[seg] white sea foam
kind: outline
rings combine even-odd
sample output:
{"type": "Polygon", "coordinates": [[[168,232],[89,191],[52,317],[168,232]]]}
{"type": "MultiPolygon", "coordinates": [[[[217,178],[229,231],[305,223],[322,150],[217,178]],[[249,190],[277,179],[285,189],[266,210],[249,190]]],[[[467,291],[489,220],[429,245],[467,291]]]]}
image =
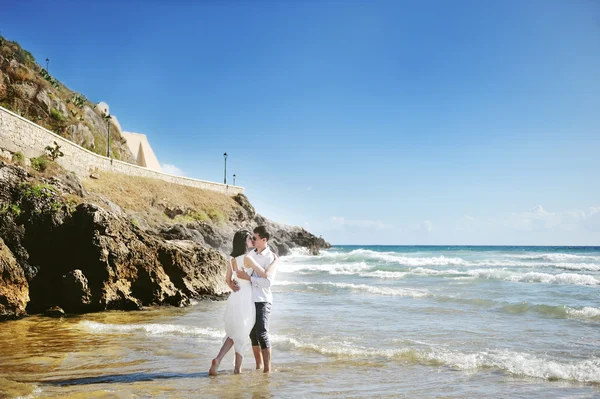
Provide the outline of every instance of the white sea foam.
{"type": "Polygon", "coordinates": [[[30,394],[25,396],[18,396],[14,398],[16,399],[32,399],[38,397],[42,393],[42,389],[41,388],[36,386],[30,394]]]}
{"type": "Polygon", "coordinates": [[[83,321],[79,324],[84,328],[95,332],[112,333],[145,332],[148,335],[170,335],[175,334],[195,336],[202,336],[216,338],[222,338],[225,333],[217,330],[204,328],[185,326],[186,325],[163,324],[108,324],[89,321],[83,321]]]}
{"type": "Polygon", "coordinates": [[[468,354],[455,351],[441,351],[437,350],[424,354],[428,359],[436,361],[451,367],[455,367],[462,370],[471,370],[481,368],[492,368],[499,369],[514,375],[548,379],[555,379],[597,383],[600,382],[600,359],[592,359],[575,362],[563,362],[539,357],[530,354],[508,351],[487,351],[468,354]]]}
{"type": "Polygon", "coordinates": [[[584,307],[580,309],[568,308],[566,309],[568,315],[580,318],[593,319],[600,319],[600,308],[588,307],[584,307]]]}
{"type": "Polygon", "coordinates": [[[317,287],[318,286],[327,286],[361,292],[366,292],[374,294],[389,296],[397,296],[418,298],[432,295],[425,290],[384,287],[373,286],[365,284],[337,283],[333,282],[304,282],[282,281],[278,281],[275,285],[285,286],[296,285],[317,287]]]}
{"type": "Polygon", "coordinates": [[[600,279],[591,275],[571,273],[566,273],[554,274],[535,272],[516,272],[512,270],[504,268],[498,269],[493,268],[487,269],[462,270],[450,269],[434,269],[419,267],[405,272],[375,271],[359,273],[360,277],[368,277],[384,279],[397,279],[404,278],[408,275],[433,276],[449,276],[455,279],[478,278],[492,279],[509,281],[554,284],[587,285],[600,285],[600,279]]]}
{"type": "Polygon", "coordinates": [[[429,257],[413,257],[391,252],[380,252],[363,249],[359,249],[349,252],[326,251],[319,256],[307,255],[303,252],[296,252],[291,256],[282,259],[282,264],[279,269],[281,273],[299,273],[303,274],[326,273],[333,275],[359,275],[363,277],[388,278],[401,278],[405,276],[382,273],[387,272],[401,273],[407,271],[414,274],[434,275],[449,274],[464,274],[464,271],[450,270],[445,271],[441,268],[448,266],[460,266],[466,268],[492,268],[531,269],[535,268],[546,269],[563,269],[573,271],[600,271],[600,257],[571,255],[565,254],[517,255],[518,260],[503,258],[473,260],[469,261],[458,257],[435,256],[429,257]],[[397,265],[401,268],[409,268],[397,272],[388,270],[376,270],[381,267],[388,267],[392,265],[397,265]],[[588,261],[582,264],[581,260],[588,261]]]}
{"type": "Polygon", "coordinates": [[[349,252],[327,251],[322,252],[318,257],[307,255],[305,252],[293,251],[291,255],[282,259],[282,263],[293,265],[299,263],[312,262],[316,259],[323,264],[331,263],[372,262],[394,264],[399,264],[409,266],[429,266],[433,265],[437,266],[456,265],[465,265],[466,261],[460,258],[440,256],[430,257],[412,257],[393,252],[381,252],[364,249],[357,249],[349,252]]]}
{"type": "Polygon", "coordinates": [[[364,270],[370,269],[374,266],[369,265],[364,262],[350,262],[352,263],[314,264],[286,264],[285,266],[278,269],[280,273],[293,273],[322,272],[326,272],[333,275],[347,275],[356,274],[364,270]]]}
{"type": "Polygon", "coordinates": [[[378,271],[367,272],[363,273],[359,273],[359,276],[363,277],[367,277],[385,279],[400,279],[405,277],[405,276],[410,273],[406,272],[383,271],[378,270],[378,271]]]}
{"type": "Polygon", "coordinates": [[[552,274],[535,272],[520,273],[504,269],[478,269],[466,271],[470,275],[479,278],[493,279],[517,282],[525,282],[553,284],[561,284],[578,285],[591,286],[600,284],[600,280],[594,276],[571,273],[552,274]]]}
{"type": "Polygon", "coordinates": [[[542,260],[552,262],[579,261],[591,261],[600,262],[600,256],[577,255],[573,254],[557,253],[550,254],[538,254],[516,255],[508,255],[511,257],[520,259],[533,260],[542,260]]]}
{"type": "Polygon", "coordinates": [[[472,353],[467,353],[431,346],[425,349],[404,348],[396,349],[384,349],[368,348],[336,343],[329,343],[324,346],[313,343],[303,342],[297,339],[280,336],[274,336],[274,342],[291,350],[295,349],[317,353],[324,355],[347,358],[385,358],[424,364],[440,364],[463,370],[475,370],[483,368],[494,368],[514,375],[548,379],[557,379],[596,383],[600,382],[600,359],[592,359],[575,362],[568,362],[549,359],[530,354],[510,351],[491,350],[472,353]]]}

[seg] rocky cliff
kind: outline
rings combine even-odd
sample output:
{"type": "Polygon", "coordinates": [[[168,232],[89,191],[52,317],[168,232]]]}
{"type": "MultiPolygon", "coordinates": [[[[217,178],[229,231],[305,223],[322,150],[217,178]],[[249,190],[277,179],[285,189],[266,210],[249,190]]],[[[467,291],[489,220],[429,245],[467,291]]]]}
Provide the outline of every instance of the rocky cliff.
{"type": "Polygon", "coordinates": [[[156,180],[119,175],[103,174],[82,182],[73,174],[54,164],[42,173],[0,160],[0,320],[16,318],[33,313],[40,313],[58,307],[72,313],[119,309],[130,310],[152,305],[182,306],[188,304],[191,298],[219,298],[229,293],[224,278],[233,233],[241,228],[251,228],[260,224],[268,225],[274,236],[270,244],[283,256],[295,247],[305,247],[314,251],[329,247],[328,243],[300,228],[276,224],[257,214],[245,196],[229,197],[223,194],[175,185],[156,180]]]}

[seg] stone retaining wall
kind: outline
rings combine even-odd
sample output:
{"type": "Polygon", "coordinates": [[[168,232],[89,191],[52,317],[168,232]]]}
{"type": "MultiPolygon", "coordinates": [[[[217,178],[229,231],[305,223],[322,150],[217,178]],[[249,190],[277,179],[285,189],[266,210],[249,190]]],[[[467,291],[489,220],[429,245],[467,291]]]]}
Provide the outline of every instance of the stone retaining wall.
{"type": "Polygon", "coordinates": [[[134,176],[139,176],[160,179],[172,183],[220,192],[233,196],[244,192],[244,188],[240,187],[176,176],[151,170],[146,168],[109,158],[96,154],[0,106],[0,149],[6,150],[12,153],[21,152],[27,158],[37,157],[45,153],[46,146],[52,146],[55,140],[65,155],[56,160],[63,168],[72,171],[84,178],[89,177],[90,173],[103,171],[116,172],[134,176]]]}

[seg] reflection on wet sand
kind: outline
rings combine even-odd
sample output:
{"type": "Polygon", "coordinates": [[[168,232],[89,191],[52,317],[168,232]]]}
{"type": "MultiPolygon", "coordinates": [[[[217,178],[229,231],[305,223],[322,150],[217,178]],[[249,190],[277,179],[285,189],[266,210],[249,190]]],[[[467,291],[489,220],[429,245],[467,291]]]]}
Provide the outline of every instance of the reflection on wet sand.
{"type": "Polygon", "coordinates": [[[270,378],[259,371],[246,369],[243,375],[235,375],[229,370],[222,370],[217,378],[210,378],[206,370],[198,368],[208,361],[200,354],[207,343],[196,337],[187,338],[173,334],[141,339],[130,331],[114,331],[98,334],[85,328],[87,322],[126,326],[165,323],[189,313],[189,309],[175,309],[171,308],[134,312],[111,312],[56,319],[33,317],[0,324],[0,399],[20,397],[107,398],[125,398],[134,395],[145,397],[196,397],[200,385],[204,394],[218,396],[225,394],[233,398],[272,398],[270,378]]]}

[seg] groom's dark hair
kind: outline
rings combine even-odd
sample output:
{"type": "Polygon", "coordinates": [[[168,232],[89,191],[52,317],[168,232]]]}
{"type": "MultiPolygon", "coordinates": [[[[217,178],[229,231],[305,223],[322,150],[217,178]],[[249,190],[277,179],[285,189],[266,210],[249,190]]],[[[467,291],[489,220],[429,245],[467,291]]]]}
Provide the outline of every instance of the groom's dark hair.
{"type": "Polygon", "coordinates": [[[266,228],[266,227],[261,225],[255,228],[254,227],[253,233],[258,234],[260,238],[266,238],[267,240],[267,242],[270,238],[270,234],[266,228]]]}

